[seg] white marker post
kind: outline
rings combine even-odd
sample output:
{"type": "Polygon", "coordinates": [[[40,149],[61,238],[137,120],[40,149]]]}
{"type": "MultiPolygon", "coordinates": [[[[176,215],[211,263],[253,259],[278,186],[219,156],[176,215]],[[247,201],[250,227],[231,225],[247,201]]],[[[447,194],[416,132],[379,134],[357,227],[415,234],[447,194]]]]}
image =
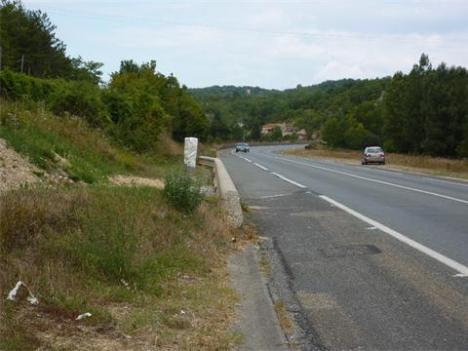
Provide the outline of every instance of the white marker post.
{"type": "Polygon", "coordinates": [[[197,155],[198,139],[194,137],[187,137],[185,138],[184,149],[184,163],[188,171],[193,170],[194,170],[196,166],[197,155]]]}

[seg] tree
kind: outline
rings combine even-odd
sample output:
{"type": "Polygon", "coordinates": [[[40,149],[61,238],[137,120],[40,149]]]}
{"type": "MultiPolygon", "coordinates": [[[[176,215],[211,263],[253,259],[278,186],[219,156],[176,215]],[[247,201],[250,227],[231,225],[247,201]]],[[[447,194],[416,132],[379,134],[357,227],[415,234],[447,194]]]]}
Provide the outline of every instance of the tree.
{"type": "Polygon", "coordinates": [[[73,71],[70,75],[70,78],[76,80],[82,80],[91,82],[96,85],[102,82],[102,77],[103,73],[101,70],[103,63],[92,61],[83,61],[80,55],[76,58],[72,58],[71,61],[73,67],[73,71]]]}
{"type": "Polygon", "coordinates": [[[345,144],[345,133],[344,135],[346,129],[345,122],[341,119],[337,117],[331,117],[325,122],[322,128],[322,136],[325,142],[331,147],[343,147],[345,144]]]}
{"type": "Polygon", "coordinates": [[[0,40],[3,54],[2,63],[4,66],[18,72],[22,70],[24,72],[35,76],[48,77],[53,77],[66,76],[74,70],[70,60],[65,53],[66,45],[55,36],[55,31],[56,27],[51,22],[47,15],[39,10],[34,11],[26,10],[20,1],[1,0],[0,5],[0,40]]]}

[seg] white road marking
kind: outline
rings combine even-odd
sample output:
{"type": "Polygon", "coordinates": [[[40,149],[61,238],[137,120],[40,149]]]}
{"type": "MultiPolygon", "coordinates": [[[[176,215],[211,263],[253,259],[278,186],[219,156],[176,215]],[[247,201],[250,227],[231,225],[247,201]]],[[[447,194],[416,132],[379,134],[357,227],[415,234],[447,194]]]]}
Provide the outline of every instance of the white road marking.
{"type": "Polygon", "coordinates": [[[458,272],[455,276],[458,277],[468,277],[468,267],[445,256],[417,242],[394,230],[344,205],[324,195],[319,196],[324,200],[350,214],[357,218],[386,233],[398,240],[431,257],[458,272]]]}
{"type": "Polygon", "coordinates": [[[281,179],[294,185],[301,188],[307,188],[307,186],[301,184],[283,176],[275,172],[271,172],[271,174],[276,176],[281,179]]]}
{"type": "Polygon", "coordinates": [[[245,157],[243,157],[243,159],[250,163],[251,163],[253,162],[249,159],[245,157]]]}
{"type": "Polygon", "coordinates": [[[288,196],[293,194],[291,193],[287,193],[289,194],[282,194],[272,195],[268,195],[260,197],[262,199],[274,198],[288,196]]]}
{"type": "Polygon", "coordinates": [[[268,168],[265,167],[260,164],[256,163],[254,163],[254,165],[261,169],[265,171],[268,171],[268,168]]]}
{"type": "Polygon", "coordinates": [[[465,204],[468,204],[468,200],[465,200],[453,197],[424,190],[416,188],[405,186],[389,182],[366,177],[360,176],[350,173],[319,166],[309,164],[309,163],[302,162],[280,157],[275,157],[275,158],[289,162],[299,164],[313,168],[324,170],[333,173],[344,175],[358,179],[360,179],[372,182],[386,185],[398,188],[407,190],[421,193],[446,199],[465,204]]]}

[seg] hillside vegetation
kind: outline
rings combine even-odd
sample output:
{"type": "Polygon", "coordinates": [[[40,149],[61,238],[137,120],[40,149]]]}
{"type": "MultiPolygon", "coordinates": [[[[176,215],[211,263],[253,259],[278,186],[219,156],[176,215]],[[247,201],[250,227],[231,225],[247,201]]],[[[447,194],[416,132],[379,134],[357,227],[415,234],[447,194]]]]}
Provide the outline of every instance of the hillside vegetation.
{"type": "Polygon", "coordinates": [[[55,27],[50,21],[47,15],[39,10],[27,10],[19,1],[0,0],[0,41],[2,49],[2,69],[0,73],[0,97],[11,100],[26,100],[44,103],[45,107],[59,116],[71,115],[83,118],[93,127],[102,129],[111,137],[127,148],[140,152],[153,152],[157,148],[159,135],[168,134],[180,142],[186,136],[197,136],[203,140],[207,137],[209,122],[199,105],[173,75],[167,76],[156,70],[156,61],[152,60],[146,63],[138,64],[131,60],[122,60],[119,71],[114,72],[106,85],[100,84],[102,79],[102,64],[94,62],[84,62],[79,58],[72,58],[66,55],[66,45],[55,36],[55,27]]]}
{"type": "Polygon", "coordinates": [[[393,152],[452,157],[468,157],[468,71],[462,67],[449,67],[443,63],[434,69],[427,56],[423,54],[418,62],[407,75],[398,71],[394,76],[380,79],[331,81],[312,86],[279,91],[248,87],[214,87],[190,90],[213,120],[211,134],[219,138],[240,139],[244,132],[251,141],[261,139],[261,126],[268,122],[287,121],[293,123],[299,128],[305,128],[311,138],[325,141],[329,147],[359,149],[367,145],[380,144],[388,151],[393,152]]]}
{"type": "Polygon", "coordinates": [[[189,176],[183,172],[181,140],[187,135],[206,139],[209,123],[200,106],[174,76],[166,76],[156,70],[156,61],[138,64],[130,60],[122,61],[119,71],[114,73],[106,85],[101,82],[101,64],[68,57],[63,43],[54,36],[54,27],[43,12],[26,10],[20,2],[0,0],[0,40],[3,56],[0,78],[0,174],[17,178],[11,187],[0,187],[0,350],[142,350],[155,349],[210,350],[230,349],[240,341],[239,336],[231,330],[236,298],[229,286],[225,260],[231,249],[231,237],[242,235],[227,226],[217,198],[202,196],[200,186],[211,185],[210,173],[200,170],[189,176]],[[20,280],[30,291],[21,288],[13,301],[6,298],[20,280]],[[37,298],[38,304],[31,304],[27,299],[29,292],[37,298]]]}
{"type": "MultiPolygon", "coordinates": [[[[36,165],[38,184],[0,192],[0,331],[0,350],[113,350],[118,349],[145,350],[149,347],[166,348],[176,344],[178,349],[226,349],[237,343],[240,338],[230,331],[235,297],[228,287],[225,258],[230,251],[230,238],[235,234],[228,229],[216,198],[201,198],[198,187],[177,173],[181,166],[181,149],[166,138],[160,138],[160,148],[166,151],[153,154],[140,154],[124,148],[102,130],[94,128],[84,119],[74,116],[57,116],[46,109],[44,104],[26,100],[0,101],[0,137],[36,165]],[[109,177],[116,175],[140,176],[147,180],[170,179],[175,186],[165,190],[143,186],[118,186],[109,182],[109,177]],[[40,301],[36,307],[25,300],[9,301],[5,297],[20,279],[40,301]],[[77,315],[89,312],[92,316],[82,321],[76,321],[77,315]],[[178,196],[169,200],[166,191],[178,196]],[[184,186],[189,197],[184,197],[184,186]]],[[[211,179],[203,173],[197,174],[198,184],[204,184],[211,179]]]]}

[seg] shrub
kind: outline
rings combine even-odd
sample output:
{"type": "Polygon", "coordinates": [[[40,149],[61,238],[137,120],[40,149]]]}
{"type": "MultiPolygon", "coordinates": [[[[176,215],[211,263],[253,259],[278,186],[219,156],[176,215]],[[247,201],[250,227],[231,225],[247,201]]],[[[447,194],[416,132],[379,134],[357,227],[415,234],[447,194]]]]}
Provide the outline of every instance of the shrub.
{"type": "Polygon", "coordinates": [[[181,172],[177,172],[168,175],[165,180],[164,195],[168,202],[177,209],[184,212],[191,213],[197,209],[201,202],[203,197],[200,191],[200,184],[189,175],[181,172]]]}
{"type": "Polygon", "coordinates": [[[34,101],[38,101],[42,100],[47,101],[54,90],[57,86],[56,80],[49,79],[49,80],[32,77],[25,74],[14,72],[5,68],[4,70],[0,71],[0,96],[12,99],[28,98],[34,101]]]}
{"type": "Polygon", "coordinates": [[[51,107],[53,112],[58,115],[63,115],[66,113],[85,118],[92,127],[103,127],[107,125],[109,121],[105,108],[105,106],[101,100],[99,87],[95,86],[90,83],[80,82],[69,83],[63,84],[62,88],[57,91],[52,98],[51,107]]]}

